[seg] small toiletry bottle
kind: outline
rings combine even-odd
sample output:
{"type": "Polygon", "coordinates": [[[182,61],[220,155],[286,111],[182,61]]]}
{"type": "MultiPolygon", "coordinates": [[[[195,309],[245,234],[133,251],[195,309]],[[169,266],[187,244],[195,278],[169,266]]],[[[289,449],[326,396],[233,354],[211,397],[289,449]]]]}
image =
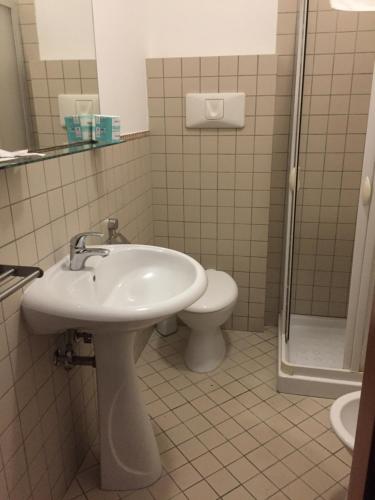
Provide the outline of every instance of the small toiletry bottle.
{"type": "Polygon", "coordinates": [[[85,141],[91,141],[93,136],[92,132],[93,126],[93,115],[89,114],[85,114],[83,115],[79,115],[80,122],[82,135],[82,140],[85,141]]]}

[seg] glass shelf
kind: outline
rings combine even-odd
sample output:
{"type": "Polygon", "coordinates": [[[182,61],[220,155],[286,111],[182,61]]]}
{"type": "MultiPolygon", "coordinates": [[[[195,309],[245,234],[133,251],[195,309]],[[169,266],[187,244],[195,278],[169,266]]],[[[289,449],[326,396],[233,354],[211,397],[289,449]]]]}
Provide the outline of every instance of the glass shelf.
{"type": "Polygon", "coordinates": [[[37,150],[35,152],[44,154],[44,157],[39,156],[21,157],[16,159],[12,159],[8,161],[0,161],[0,169],[9,168],[31,163],[49,160],[50,159],[77,153],[99,149],[124,142],[124,139],[123,141],[106,143],[90,141],[80,143],[68,144],[51,148],[37,150]]]}

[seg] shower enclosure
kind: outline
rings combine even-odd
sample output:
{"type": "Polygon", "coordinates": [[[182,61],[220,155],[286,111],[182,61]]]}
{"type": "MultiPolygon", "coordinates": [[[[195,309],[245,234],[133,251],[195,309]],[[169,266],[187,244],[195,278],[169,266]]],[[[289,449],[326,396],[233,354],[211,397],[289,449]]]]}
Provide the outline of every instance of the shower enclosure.
{"type": "Polygon", "coordinates": [[[375,203],[372,199],[375,156],[375,92],[373,84],[375,53],[375,13],[340,12],[332,9],[328,1],[300,0],[297,26],[294,101],[290,139],[288,200],[285,239],[285,252],[283,306],[279,322],[279,342],[278,387],[280,391],[325,397],[335,397],[358,388],[361,382],[371,301],[373,296],[375,243],[375,203]]]}

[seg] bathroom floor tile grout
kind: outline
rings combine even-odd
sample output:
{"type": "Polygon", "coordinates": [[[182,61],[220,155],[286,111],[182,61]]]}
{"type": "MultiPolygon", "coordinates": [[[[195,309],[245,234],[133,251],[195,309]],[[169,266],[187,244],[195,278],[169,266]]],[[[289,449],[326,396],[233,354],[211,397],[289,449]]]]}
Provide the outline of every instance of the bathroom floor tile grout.
{"type": "Polygon", "coordinates": [[[183,354],[188,331],[183,327],[172,337],[161,337],[155,331],[137,363],[140,386],[150,414],[162,458],[163,472],[161,479],[147,488],[133,492],[104,492],[99,489],[98,468],[98,445],[96,444],[84,462],[71,488],[73,496],[69,493],[63,499],[112,500],[126,498],[130,500],[167,500],[172,499],[206,500],[213,499],[234,500],[238,499],[261,500],[344,500],[351,458],[331,430],[328,417],[331,400],[327,399],[281,394],[275,392],[275,373],[277,361],[277,336],[273,328],[261,333],[226,331],[227,357],[218,369],[208,374],[199,374],[188,371],[183,362],[183,354]]]}

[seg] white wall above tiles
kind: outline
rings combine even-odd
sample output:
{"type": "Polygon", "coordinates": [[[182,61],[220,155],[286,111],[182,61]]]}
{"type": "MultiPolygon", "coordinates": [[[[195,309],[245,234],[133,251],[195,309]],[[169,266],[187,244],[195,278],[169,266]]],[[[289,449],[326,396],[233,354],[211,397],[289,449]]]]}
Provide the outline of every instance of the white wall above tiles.
{"type": "Polygon", "coordinates": [[[101,113],[121,115],[122,133],[131,133],[148,129],[147,96],[145,66],[144,62],[147,58],[263,54],[276,53],[277,0],[222,0],[219,8],[217,0],[192,0],[188,3],[183,3],[172,0],[153,1],[143,0],[135,2],[128,0],[93,0],[94,19],[101,107],[101,113]]]}
{"type": "Polygon", "coordinates": [[[42,60],[61,60],[84,59],[95,59],[95,45],[92,12],[92,0],[63,0],[35,0],[37,26],[40,49],[40,56],[42,60]]]}
{"type": "Polygon", "coordinates": [[[120,0],[93,0],[94,20],[97,51],[98,76],[101,114],[121,115],[121,133],[129,133],[143,131],[149,129],[148,118],[146,72],[145,64],[147,41],[147,0],[140,0],[136,2],[120,0]]]}
{"type": "Polygon", "coordinates": [[[157,2],[153,0],[148,0],[150,20],[149,25],[148,57],[152,58],[237,55],[262,54],[275,54],[276,44],[277,12],[278,0],[220,0],[189,0],[189,2],[177,2],[173,0],[164,0],[157,2]]]}

